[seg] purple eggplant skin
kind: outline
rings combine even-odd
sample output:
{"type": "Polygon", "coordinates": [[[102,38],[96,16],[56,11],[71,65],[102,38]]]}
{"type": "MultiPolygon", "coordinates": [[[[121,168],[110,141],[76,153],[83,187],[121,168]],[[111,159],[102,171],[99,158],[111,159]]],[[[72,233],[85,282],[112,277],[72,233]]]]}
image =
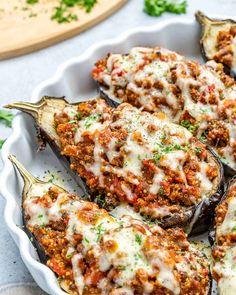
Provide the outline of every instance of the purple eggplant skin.
{"type": "Polygon", "coordinates": [[[178,225],[185,228],[186,232],[191,236],[194,236],[209,230],[209,228],[213,222],[214,214],[214,210],[217,205],[220,201],[224,191],[224,170],[221,162],[214,151],[208,147],[208,151],[214,159],[219,171],[219,178],[217,187],[215,193],[208,199],[201,201],[197,206],[189,208],[185,213],[185,216],[182,218],[174,215],[163,220],[163,223],[159,224],[164,228],[176,226],[176,218],[178,218],[178,225]],[[195,212],[197,214],[197,218],[198,219],[194,220],[194,216],[195,212]]]}
{"type": "MultiPolygon", "coordinates": [[[[61,148],[58,135],[57,135],[53,126],[48,129],[41,122],[42,119],[41,112],[39,116],[39,109],[49,105],[58,104],[58,108],[46,109],[50,111],[53,118],[53,111],[62,109],[69,104],[64,97],[57,98],[53,97],[48,97],[44,96],[37,104],[27,103],[15,103],[5,106],[8,108],[15,108],[29,114],[34,118],[36,127],[40,141],[43,142],[43,148],[47,142],[48,143],[56,155],[65,167],[67,171],[70,171],[75,180],[80,186],[88,199],[94,201],[98,193],[105,198],[104,194],[101,192],[91,192],[86,183],[85,179],[83,179],[75,172],[70,169],[70,158],[61,155],[61,148]],[[51,130],[50,134],[47,130],[51,130]]],[[[192,235],[198,234],[208,230],[213,218],[213,215],[215,207],[220,200],[223,193],[224,177],[223,168],[221,163],[215,153],[208,147],[209,156],[217,165],[219,173],[217,185],[214,193],[208,198],[200,202],[197,206],[193,206],[187,210],[183,215],[176,214],[163,220],[160,224],[163,228],[166,228],[176,226],[180,226],[186,228],[186,231],[192,235]],[[195,213],[197,213],[198,218],[195,218],[195,213]]],[[[51,117],[51,124],[55,123],[54,122],[51,117]]],[[[80,103],[75,103],[73,105],[77,105],[80,103]]]]}
{"type": "Polygon", "coordinates": [[[228,164],[223,163],[224,171],[225,175],[228,177],[232,177],[236,176],[236,170],[227,165],[228,164]]]}
{"type": "Polygon", "coordinates": [[[199,204],[196,206],[195,211],[200,210],[197,221],[194,224],[193,228],[191,228],[187,231],[190,231],[191,235],[196,235],[209,230],[209,228],[212,224],[214,217],[215,208],[220,201],[222,197],[224,190],[224,171],[223,166],[221,162],[216,154],[212,149],[208,147],[208,150],[214,158],[218,167],[219,171],[219,177],[218,186],[214,194],[208,199],[204,200],[199,204]]]}
{"type": "MultiPolygon", "coordinates": [[[[203,58],[206,62],[210,60],[211,60],[211,58],[207,56],[206,50],[205,49],[205,45],[204,45],[206,37],[207,29],[210,29],[212,23],[212,26],[214,23],[222,26],[228,23],[231,25],[232,25],[236,26],[236,22],[234,20],[230,19],[212,19],[208,17],[203,13],[201,11],[197,11],[195,14],[195,16],[197,20],[201,26],[202,30],[200,40],[200,51],[203,58]]],[[[223,64],[225,73],[236,79],[236,71],[231,69],[230,67],[225,64],[223,64]]]]}
{"type": "MultiPolygon", "coordinates": [[[[229,190],[232,186],[236,184],[236,174],[234,177],[230,179],[227,185],[223,195],[218,205],[222,203],[227,197],[229,190]]],[[[215,244],[216,238],[216,227],[215,222],[214,222],[211,227],[208,234],[208,238],[211,246],[213,246],[215,244]]]]}

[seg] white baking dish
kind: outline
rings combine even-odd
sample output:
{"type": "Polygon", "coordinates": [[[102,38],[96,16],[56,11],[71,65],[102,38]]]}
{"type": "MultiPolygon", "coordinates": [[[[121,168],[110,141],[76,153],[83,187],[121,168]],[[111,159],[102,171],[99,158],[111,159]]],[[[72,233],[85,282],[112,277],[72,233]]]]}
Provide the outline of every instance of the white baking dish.
{"type": "MultiPolygon", "coordinates": [[[[94,63],[109,52],[126,52],[131,48],[135,46],[161,46],[179,52],[184,55],[201,61],[199,47],[200,27],[194,18],[190,19],[186,18],[173,18],[159,23],[155,26],[147,27],[140,27],[129,31],[116,38],[103,41],[91,47],[82,55],[72,59],[60,66],[56,73],[53,77],[39,85],[33,92],[31,99],[34,102],[38,101],[43,95],[56,96],[66,96],[70,102],[78,101],[92,96],[96,94],[96,86],[90,75],[94,63]]],[[[57,159],[49,148],[42,152],[37,152],[37,144],[35,131],[32,123],[32,119],[27,116],[19,113],[15,118],[13,124],[13,132],[4,145],[2,150],[2,154],[4,165],[0,180],[0,191],[6,200],[6,204],[4,212],[4,218],[9,231],[19,248],[21,256],[28,269],[39,286],[45,291],[50,294],[65,294],[58,285],[56,277],[49,268],[38,262],[36,252],[27,236],[24,232],[18,225],[22,225],[21,196],[22,183],[8,159],[8,154],[14,154],[34,175],[43,177],[45,175],[44,171],[48,169],[52,171],[63,170],[59,174],[65,178],[69,178],[65,172],[57,159]]],[[[74,183],[69,181],[67,186],[70,189],[74,188],[74,183]]]]}

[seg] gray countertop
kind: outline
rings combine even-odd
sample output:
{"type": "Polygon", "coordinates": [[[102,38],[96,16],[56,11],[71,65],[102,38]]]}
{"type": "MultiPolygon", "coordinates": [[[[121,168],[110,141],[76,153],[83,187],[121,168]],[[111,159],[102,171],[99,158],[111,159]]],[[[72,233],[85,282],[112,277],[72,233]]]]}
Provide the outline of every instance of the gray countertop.
{"type": "MultiPolygon", "coordinates": [[[[98,41],[116,36],[125,31],[131,28],[142,25],[150,25],[155,24],[167,18],[175,17],[175,15],[167,14],[157,18],[146,15],[143,11],[143,0],[129,0],[128,3],[115,14],[101,23],[87,31],[73,38],[46,49],[20,57],[0,62],[0,73],[1,107],[8,102],[16,100],[24,100],[29,99],[33,89],[37,84],[53,75],[59,65],[68,59],[82,53],[93,44],[98,41]]],[[[8,233],[5,228],[3,217],[4,199],[0,197],[0,293],[3,287],[10,284],[23,283],[28,284],[27,290],[17,289],[13,288],[11,293],[6,292],[3,294],[41,294],[39,290],[31,288],[29,284],[33,283],[33,279],[22,262],[17,247],[8,233]]],[[[236,0],[188,0],[188,9],[187,16],[191,17],[196,10],[201,10],[209,14],[219,14],[235,16],[236,8],[236,0]]],[[[10,134],[10,130],[0,125],[0,138],[5,138],[10,134]]],[[[0,161],[0,170],[3,164],[0,161]]]]}

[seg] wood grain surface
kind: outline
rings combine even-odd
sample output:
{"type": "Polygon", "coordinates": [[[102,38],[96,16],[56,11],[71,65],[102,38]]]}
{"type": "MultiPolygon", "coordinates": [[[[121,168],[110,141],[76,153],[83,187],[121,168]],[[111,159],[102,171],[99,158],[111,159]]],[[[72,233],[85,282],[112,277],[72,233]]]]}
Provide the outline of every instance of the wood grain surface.
{"type": "Polygon", "coordinates": [[[67,23],[62,23],[60,24],[56,21],[51,20],[51,17],[59,1],[57,0],[40,0],[39,3],[32,5],[27,5],[25,0],[0,0],[0,59],[5,59],[29,53],[49,46],[53,44],[76,35],[106,18],[120,8],[127,0],[99,0],[90,13],[86,13],[85,10],[76,7],[70,8],[70,12],[74,13],[78,16],[78,20],[67,23]]]}

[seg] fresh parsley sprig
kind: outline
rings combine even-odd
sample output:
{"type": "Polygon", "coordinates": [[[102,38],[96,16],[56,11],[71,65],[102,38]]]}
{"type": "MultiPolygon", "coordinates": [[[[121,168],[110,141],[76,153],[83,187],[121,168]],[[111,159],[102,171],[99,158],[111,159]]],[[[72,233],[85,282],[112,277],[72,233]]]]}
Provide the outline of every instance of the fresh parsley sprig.
{"type": "MultiPolygon", "coordinates": [[[[0,123],[2,123],[8,127],[12,127],[12,121],[14,116],[11,112],[3,110],[0,110],[0,123]]],[[[0,139],[0,149],[1,149],[3,145],[6,140],[7,139],[0,139]]]]}
{"type": "Polygon", "coordinates": [[[12,126],[13,114],[11,112],[3,110],[0,110],[0,122],[5,124],[7,127],[11,127],[12,126]]]}
{"type": "Polygon", "coordinates": [[[164,12],[168,12],[178,14],[186,13],[187,3],[187,1],[181,1],[181,2],[173,0],[145,0],[144,3],[144,10],[148,15],[153,16],[159,16],[163,14],[164,12]]]}
{"type": "Polygon", "coordinates": [[[6,140],[7,139],[0,139],[0,149],[1,149],[3,145],[6,140]]]}

